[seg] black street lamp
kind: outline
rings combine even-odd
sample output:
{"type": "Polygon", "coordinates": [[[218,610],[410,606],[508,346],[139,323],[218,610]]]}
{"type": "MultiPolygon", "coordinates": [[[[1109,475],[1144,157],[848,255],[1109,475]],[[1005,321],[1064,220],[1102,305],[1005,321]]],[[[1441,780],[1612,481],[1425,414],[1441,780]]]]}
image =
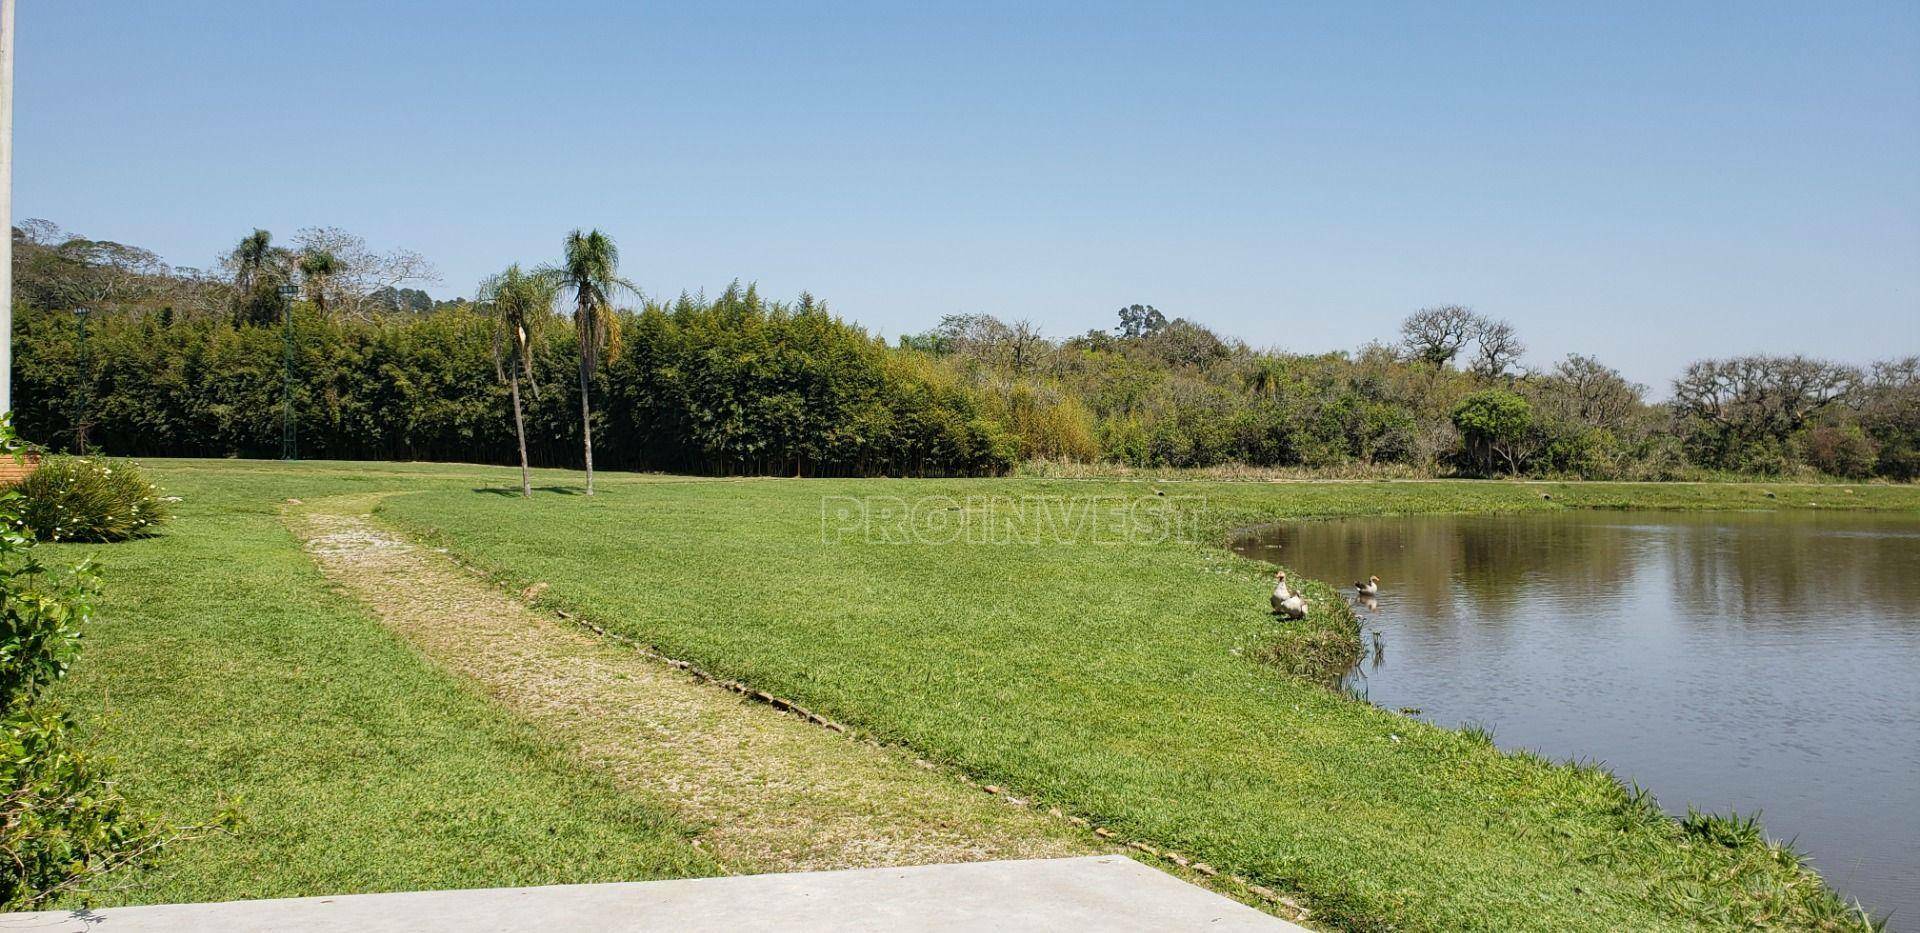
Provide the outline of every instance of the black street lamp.
{"type": "Polygon", "coordinates": [[[287,283],[278,287],[277,292],[282,304],[284,341],[283,364],[283,425],[281,459],[287,461],[298,460],[297,435],[297,423],[294,408],[294,391],[293,384],[296,346],[292,302],[299,292],[297,285],[287,283]]]}
{"type": "Polygon", "coordinates": [[[87,343],[87,322],[92,310],[86,307],[74,307],[73,312],[76,321],[77,335],[76,365],[77,375],[73,390],[75,405],[73,424],[75,452],[83,456],[88,452],[89,438],[91,371],[87,343]]]}

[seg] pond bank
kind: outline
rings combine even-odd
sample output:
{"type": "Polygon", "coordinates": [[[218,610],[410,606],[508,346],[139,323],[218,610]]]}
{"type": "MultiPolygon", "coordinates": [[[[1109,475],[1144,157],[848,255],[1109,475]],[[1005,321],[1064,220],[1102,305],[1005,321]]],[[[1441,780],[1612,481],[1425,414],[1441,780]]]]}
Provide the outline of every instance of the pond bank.
{"type": "MultiPolygon", "coordinates": [[[[1265,604],[1272,571],[1213,546],[1229,527],[1303,516],[1584,507],[1710,508],[1779,502],[1783,488],[1510,483],[1166,484],[1062,480],[743,480],[722,487],[634,485],[596,498],[539,497],[522,510],[503,510],[468,492],[395,497],[381,514],[437,536],[465,558],[517,584],[551,583],[543,598],[602,626],[778,695],[1025,797],[1087,815],[1122,836],[1179,850],[1306,901],[1318,921],[1350,927],[1457,928],[1464,916],[1481,925],[1656,928],[1739,919],[1849,928],[1851,913],[1786,851],[1761,843],[1708,846],[1602,771],[1499,752],[1481,737],[1433,728],[1277,674],[1247,656],[1280,630],[1265,604]],[[1094,540],[822,535],[825,504],[862,498],[943,503],[940,511],[974,510],[973,501],[1069,500],[1202,497],[1196,536],[1121,546],[1094,540]]],[[[1920,507],[1915,489],[1846,491],[1845,507],[1920,507]]],[[[1315,598],[1337,606],[1341,591],[1312,583],[1315,598]]]]}
{"type": "MultiPolygon", "coordinates": [[[[128,783],[162,787],[188,819],[226,788],[245,787],[255,832],[180,846],[157,873],[117,880],[116,903],[606,878],[640,871],[581,842],[639,825],[598,818],[578,800],[625,798],[603,772],[583,778],[593,795],[543,793],[475,825],[436,819],[403,840],[379,832],[395,813],[439,813],[431,785],[463,786],[447,775],[511,775],[525,755],[476,765],[447,751],[470,727],[432,744],[340,739],[354,727],[315,716],[365,716],[364,686],[380,684],[376,709],[445,718],[430,702],[452,679],[390,673],[419,663],[326,586],[276,518],[284,499],[391,492],[378,516],[433,535],[464,559],[522,587],[545,582],[542,603],[807,708],[1039,807],[1084,815],[1119,838],[1145,841],[1307,902],[1316,923],[1352,929],[1566,928],[1663,929],[1734,923],[1850,928],[1850,917],[1813,876],[1764,845],[1725,846],[1650,815],[1605,774],[1499,752],[1475,736],[1424,726],[1287,677],[1245,655],[1277,629],[1265,603],[1272,571],[1214,545],[1236,525],[1353,513],[1559,508],[1566,499],[1708,507],[1765,498],[1745,488],[1708,495],[1680,488],[1590,486],[1542,500],[1533,483],[1180,484],[1207,500],[1196,537],[1127,547],[1072,541],[1003,543],[823,541],[822,503],[837,497],[1151,496],[1151,486],[1091,481],[714,481],[608,474],[594,499],[546,490],[520,502],[517,471],[452,465],[151,461],[154,478],[186,499],[178,528],[107,555],[111,606],[73,690],[111,750],[138,759],[128,783]],[[474,834],[498,818],[530,831],[474,862],[474,834]],[[372,800],[351,776],[370,757],[396,761],[372,800]],[[570,857],[554,866],[542,827],[558,821],[570,857]],[[314,819],[348,832],[352,845],[324,851],[314,819]],[[272,770],[238,750],[273,742],[272,770]],[[340,658],[376,658],[332,677],[340,658]]],[[[662,838],[655,876],[714,870],[667,812],[648,808],[662,838]]],[[[556,775],[578,768],[555,735],[524,739],[556,775]]],[[[1864,490],[1859,504],[1920,509],[1920,494],[1864,490]]],[[[539,470],[535,486],[569,489],[579,474],[539,470]]],[[[433,723],[413,721],[393,735],[419,735],[433,723]]],[[[492,702],[487,715],[520,717],[492,702]]]]}
{"type": "Polygon", "coordinates": [[[1667,813],[1684,818],[1690,807],[1763,815],[1766,833],[1795,843],[1830,882],[1875,910],[1902,918],[1920,915],[1920,849],[1920,793],[1908,778],[1920,768],[1920,723],[1899,713],[1920,706],[1920,515],[1803,510],[1765,512],[1581,511],[1391,517],[1286,523],[1235,546],[1245,556],[1287,555],[1303,575],[1348,576],[1358,566],[1389,581],[1373,605],[1361,607],[1374,649],[1340,687],[1386,709],[1411,709],[1440,726],[1475,724],[1494,733],[1501,747],[1604,760],[1615,773],[1655,792],[1667,813]]]}

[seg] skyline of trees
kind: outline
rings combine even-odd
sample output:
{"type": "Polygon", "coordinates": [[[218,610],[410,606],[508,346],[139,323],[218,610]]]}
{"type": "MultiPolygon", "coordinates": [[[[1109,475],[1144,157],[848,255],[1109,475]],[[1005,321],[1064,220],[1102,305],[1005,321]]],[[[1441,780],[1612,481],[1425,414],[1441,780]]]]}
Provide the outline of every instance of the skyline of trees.
{"type": "Polygon", "coordinates": [[[61,405],[80,369],[70,309],[77,295],[95,307],[86,391],[95,438],[115,453],[259,454],[279,375],[281,285],[297,284],[297,406],[308,451],[320,455],[523,461],[586,466],[602,431],[635,432],[609,441],[616,465],[729,472],[997,472],[1027,458],[1176,468],[1240,464],[1327,470],[1387,468],[1421,474],[1513,473],[1658,479],[1717,472],[1913,478],[1920,463],[1920,362],[1901,358],[1863,367],[1788,355],[1699,360],[1673,381],[1668,403],[1592,356],[1570,355],[1547,366],[1531,365],[1514,326],[1453,304],[1411,312],[1394,340],[1326,354],[1262,350],[1142,303],[1118,308],[1115,326],[1056,340],[1030,321],[958,313],[888,344],[832,314],[812,295],[775,303],[736,283],[715,299],[646,300],[618,274],[618,252],[599,230],[568,235],[561,263],[521,274],[545,277],[568,301],[565,325],[532,315],[502,332],[500,298],[483,283],[478,302],[439,301],[394,277],[421,275],[416,255],[400,250],[377,255],[348,233],[303,231],[287,249],[259,230],[240,241],[217,276],[168,267],[140,248],[70,236],[37,221],[15,233],[22,327],[16,359],[23,432],[45,444],[70,443],[76,418],[61,405]],[[572,429],[553,424],[552,399],[520,399],[522,387],[551,385],[554,353],[570,354],[574,386],[552,392],[579,409],[572,429]],[[174,397],[163,404],[136,398],[142,384],[174,397]],[[562,436],[578,446],[571,458],[554,446],[562,436]],[[524,325],[525,345],[499,343],[524,325]]]}

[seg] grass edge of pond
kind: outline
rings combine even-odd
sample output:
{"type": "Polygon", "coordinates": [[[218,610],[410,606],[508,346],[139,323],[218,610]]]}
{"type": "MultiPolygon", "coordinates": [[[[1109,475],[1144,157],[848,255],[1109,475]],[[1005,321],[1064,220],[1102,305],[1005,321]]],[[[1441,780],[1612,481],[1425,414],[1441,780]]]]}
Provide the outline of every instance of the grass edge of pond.
{"type": "MultiPolygon", "coordinates": [[[[1744,882],[1741,900],[1754,902],[1750,919],[1769,923],[1785,918],[1826,928],[1865,928],[1873,925],[1871,918],[1826,886],[1787,844],[1765,842],[1764,836],[1732,847],[1700,843],[1685,825],[1649,804],[1641,790],[1629,787],[1603,768],[1578,762],[1556,762],[1527,751],[1495,752],[1517,765],[1603,778],[1622,826],[1649,825],[1687,854],[1680,866],[1666,866],[1667,879],[1675,882],[1665,894],[1681,914],[1699,919],[1727,909],[1711,892],[1715,882],[1744,882]]],[[[1498,502],[1474,501],[1483,489],[1502,495],[1523,484],[1459,484],[1437,481],[1423,484],[1419,494],[1439,496],[1414,508],[1339,507],[1285,517],[1241,509],[1228,513],[1236,521],[1209,523],[1213,532],[1254,523],[1373,516],[1441,514],[1490,514],[1542,510],[1612,510],[1638,508],[1686,511],[1715,510],[1802,510],[1800,503],[1754,501],[1766,486],[1698,484],[1683,488],[1650,484],[1574,484],[1583,491],[1604,493],[1594,502],[1571,501],[1566,495],[1525,497],[1498,502]],[[1665,501],[1641,501],[1643,492],[1665,501]]],[[[1392,921],[1349,902],[1338,891],[1316,891],[1293,882],[1299,879],[1249,872],[1258,881],[1304,894],[1316,910],[1316,916],[1363,928],[1392,921]]],[[[415,533],[429,534],[504,585],[517,588],[535,582],[501,569],[451,535],[442,535],[437,528],[388,513],[382,517],[415,533]]],[[[1300,627],[1302,639],[1340,639],[1339,624],[1352,618],[1350,611],[1323,615],[1320,627],[1300,627]]],[[[1319,582],[1306,584],[1318,607],[1344,604],[1337,591],[1319,582]]],[[[1459,734],[1348,698],[1343,700],[1411,724],[1407,728],[1459,734]]],[[[1840,502],[1842,508],[1914,510],[1912,502],[1870,503],[1863,499],[1840,502]]],[[[567,609],[602,623],[619,624],[584,604],[568,602],[567,609]]],[[[952,760],[937,751],[901,741],[914,750],[954,767],[952,760]]],[[[1005,775],[975,775],[1005,784],[1005,775]]],[[[1892,486],[1897,501],[1911,493],[1892,486]]]]}
{"type": "MultiPolygon", "coordinates": [[[[1263,567],[1283,566],[1292,581],[1307,580],[1296,588],[1307,594],[1315,611],[1301,624],[1286,628],[1248,653],[1253,660],[1381,713],[1406,720],[1412,726],[1454,733],[1503,755],[1548,768],[1564,768],[1600,776],[1619,790],[1621,823],[1675,830],[1704,846],[1728,850],[1738,863],[1780,867],[1817,887],[1821,895],[1803,901],[1821,926],[1880,931],[1889,921],[1829,886],[1792,839],[1778,840],[1768,836],[1759,812],[1704,812],[1689,804],[1684,817],[1665,812],[1651,791],[1599,764],[1573,759],[1558,761],[1527,749],[1499,750],[1492,730],[1474,721],[1452,729],[1375,703],[1339,688],[1342,676],[1364,658],[1363,623],[1336,585],[1300,576],[1291,567],[1238,554],[1235,545],[1264,531],[1291,525],[1363,519],[1388,519],[1438,516],[1513,515],[1543,512],[1624,512],[1628,511],[1764,513],[1817,510],[1815,502],[1801,506],[1775,502],[1769,492],[1766,506],[1721,506],[1692,504],[1572,503],[1541,497],[1542,506],[1488,509],[1452,508],[1347,513],[1331,512],[1249,522],[1243,513],[1213,528],[1218,547],[1263,567]]],[[[1875,506],[1859,506],[1864,511],[1883,511],[1875,506]]],[[[1775,916],[1791,912],[1783,907],[1775,916]]]]}

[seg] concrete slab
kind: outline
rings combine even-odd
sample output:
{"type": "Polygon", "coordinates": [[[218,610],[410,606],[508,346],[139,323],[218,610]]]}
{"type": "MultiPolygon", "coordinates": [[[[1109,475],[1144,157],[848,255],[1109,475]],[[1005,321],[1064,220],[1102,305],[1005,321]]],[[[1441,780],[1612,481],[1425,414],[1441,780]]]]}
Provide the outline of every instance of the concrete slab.
{"type": "Polygon", "coordinates": [[[0,933],[446,933],[544,931],[809,931],[1133,930],[1297,931],[1301,928],[1122,856],[1077,857],[667,881],[381,894],[118,908],[89,912],[54,911],[0,915],[0,933]]]}

